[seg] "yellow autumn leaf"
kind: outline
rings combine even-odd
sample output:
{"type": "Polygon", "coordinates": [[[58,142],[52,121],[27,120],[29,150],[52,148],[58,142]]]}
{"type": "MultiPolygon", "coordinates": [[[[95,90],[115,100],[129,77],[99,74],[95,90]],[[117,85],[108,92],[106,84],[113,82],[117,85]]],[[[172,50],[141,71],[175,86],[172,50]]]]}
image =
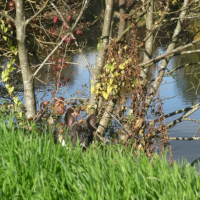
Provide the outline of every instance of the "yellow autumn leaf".
{"type": "Polygon", "coordinates": [[[142,137],[144,133],[144,129],[141,129],[139,132],[139,133],[142,137]]]}
{"type": "Polygon", "coordinates": [[[106,101],[108,99],[109,95],[109,94],[104,91],[103,90],[102,94],[106,101]]]}
{"type": "Polygon", "coordinates": [[[22,117],[22,113],[23,114],[21,110],[19,113],[19,117],[22,117]]]}
{"type": "Polygon", "coordinates": [[[124,65],[122,64],[120,64],[119,67],[120,69],[124,69],[124,65]]]}
{"type": "Polygon", "coordinates": [[[114,73],[115,77],[121,76],[120,75],[120,73],[116,72],[115,71],[115,75],[114,73]]]}
{"type": "Polygon", "coordinates": [[[10,86],[11,85],[7,84],[4,86],[8,89],[10,86]]]}
{"type": "Polygon", "coordinates": [[[115,80],[111,78],[110,81],[110,85],[112,85],[113,81],[115,80]]]}
{"type": "Polygon", "coordinates": [[[144,152],[144,149],[142,145],[140,144],[138,147],[138,149],[144,152]]]}
{"type": "Polygon", "coordinates": [[[107,94],[109,95],[112,91],[113,87],[109,85],[107,87],[107,94]]]}
{"type": "Polygon", "coordinates": [[[95,89],[93,84],[91,87],[91,93],[94,93],[95,89]]]}
{"type": "Polygon", "coordinates": [[[97,83],[95,87],[96,87],[97,91],[100,87],[102,85],[99,83],[97,83]]]}

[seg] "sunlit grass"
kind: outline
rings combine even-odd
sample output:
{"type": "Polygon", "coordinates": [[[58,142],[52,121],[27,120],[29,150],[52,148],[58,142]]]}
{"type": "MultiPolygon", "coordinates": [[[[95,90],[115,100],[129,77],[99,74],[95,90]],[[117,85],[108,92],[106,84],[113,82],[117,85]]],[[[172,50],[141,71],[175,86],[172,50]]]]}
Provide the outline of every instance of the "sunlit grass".
{"type": "Polygon", "coordinates": [[[4,120],[1,116],[0,129],[0,199],[27,199],[31,200],[50,199],[78,199],[95,199],[118,200],[132,199],[200,199],[200,181],[195,168],[188,167],[184,164],[180,165],[174,164],[172,169],[165,158],[161,159],[157,157],[151,160],[141,155],[135,158],[129,150],[125,150],[121,145],[109,146],[103,146],[100,148],[91,148],[84,153],[81,148],[72,149],[74,148],[67,149],[59,144],[55,145],[51,136],[46,134],[42,136],[34,132],[25,135],[21,130],[14,131],[14,126],[10,118],[5,126],[4,120]]]}

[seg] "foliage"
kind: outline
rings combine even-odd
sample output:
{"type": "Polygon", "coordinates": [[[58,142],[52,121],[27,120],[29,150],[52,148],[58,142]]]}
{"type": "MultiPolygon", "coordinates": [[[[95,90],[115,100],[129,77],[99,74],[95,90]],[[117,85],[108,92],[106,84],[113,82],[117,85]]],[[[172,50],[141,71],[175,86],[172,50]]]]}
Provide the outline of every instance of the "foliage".
{"type": "Polygon", "coordinates": [[[149,159],[143,154],[138,154],[138,158],[134,157],[130,150],[119,144],[115,145],[111,145],[91,146],[85,153],[78,145],[74,150],[71,146],[68,150],[60,144],[55,145],[52,136],[46,132],[42,134],[33,129],[23,132],[18,126],[17,130],[13,124],[13,119],[8,115],[5,119],[1,114],[0,125],[1,138],[0,145],[0,199],[42,199],[131,199],[200,199],[200,180],[196,170],[185,163],[180,164],[174,163],[172,168],[166,159],[166,155],[162,158],[156,155],[149,159]]]}

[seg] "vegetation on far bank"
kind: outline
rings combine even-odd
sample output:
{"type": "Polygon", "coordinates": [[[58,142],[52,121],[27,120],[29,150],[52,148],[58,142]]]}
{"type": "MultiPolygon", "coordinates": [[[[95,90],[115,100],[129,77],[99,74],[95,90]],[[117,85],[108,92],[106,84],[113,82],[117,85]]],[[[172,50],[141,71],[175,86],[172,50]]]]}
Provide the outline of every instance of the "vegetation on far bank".
{"type": "Polygon", "coordinates": [[[144,155],[139,153],[136,158],[131,150],[119,144],[113,145],[92,145],[85,152],[79,147],[73,149],[72,147],[68,148],[64,147],[59,144],[55,145],[52,135],[46,132],[42,135],[33,129],[25,132],[21,129],[16,129],[12,117],[1,117],[0,122],[0,131],[1,135],[0,146],[0,199],[21,199],[35,199],[39,200],[48,199],[117,199],[186,199],[200,199],[200,179],[195,168],[188,166],[184,163],[180,164],[174,163],[172,168],[167,160],[166,155],[161,158],[155,154],[152,158],[148,158],[144,155]]]}

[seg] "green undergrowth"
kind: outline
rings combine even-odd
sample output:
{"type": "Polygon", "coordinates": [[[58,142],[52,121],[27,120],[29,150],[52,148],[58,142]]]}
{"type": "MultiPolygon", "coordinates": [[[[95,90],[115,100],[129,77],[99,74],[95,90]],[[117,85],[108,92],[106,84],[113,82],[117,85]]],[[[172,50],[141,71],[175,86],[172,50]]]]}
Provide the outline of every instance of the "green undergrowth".
{"type": "Polygon", "coordinates": [[[11,118],[5,122],[5,118],[1,117],[0,124],[0,200],[16,199],[33,200],[48,200],[52,199],[59,200],[74,199],[72,200],[86,199],[99,200],[150,199],[200,199],[200,181],[195,168],[187,167],[185,163],[179,165],[174,163],[173,167],[170,167],[165,156],[161,159],[157,156],[151,159],[141,154],[136,159],[132,154],[130,149],[126,149],[120,145],[99,145],[91,147],[85,152],[78,146],[76,149],[63,147],[59,144],[55,145],[51,134],[44,133],[43,136],[35,132],[25,134],[21,129],[14,130],[13,120],[11,118]]]}

